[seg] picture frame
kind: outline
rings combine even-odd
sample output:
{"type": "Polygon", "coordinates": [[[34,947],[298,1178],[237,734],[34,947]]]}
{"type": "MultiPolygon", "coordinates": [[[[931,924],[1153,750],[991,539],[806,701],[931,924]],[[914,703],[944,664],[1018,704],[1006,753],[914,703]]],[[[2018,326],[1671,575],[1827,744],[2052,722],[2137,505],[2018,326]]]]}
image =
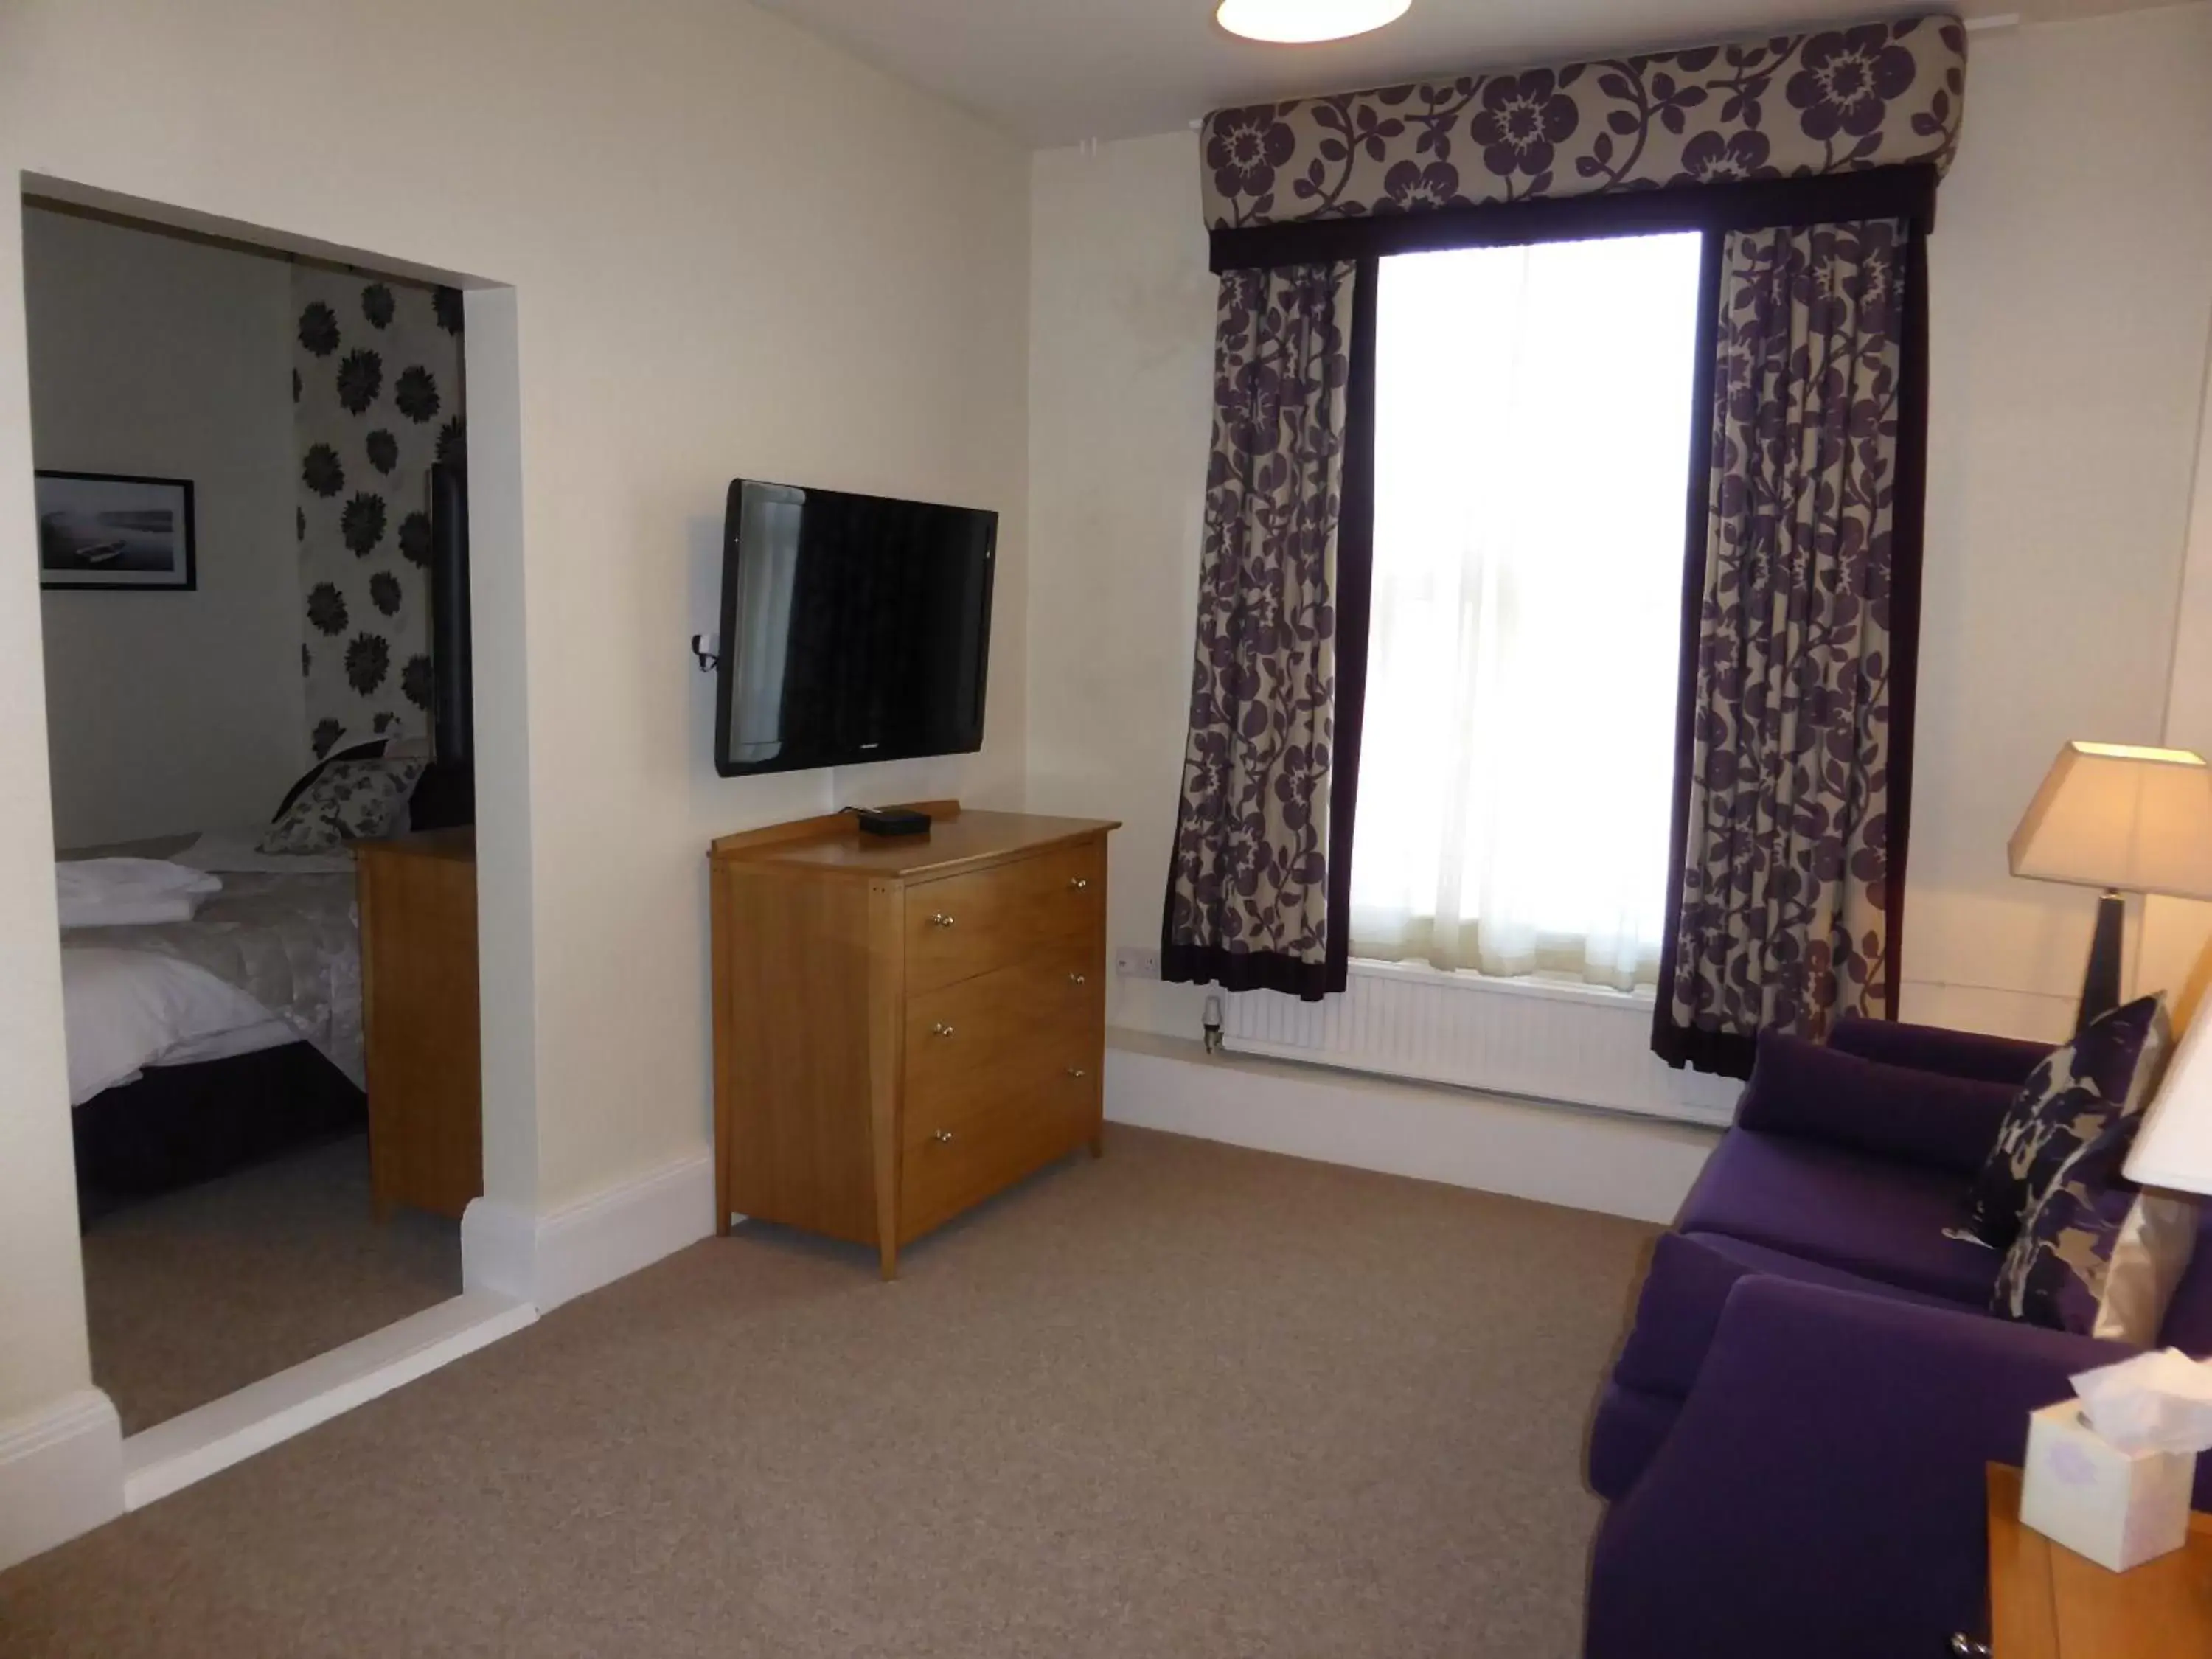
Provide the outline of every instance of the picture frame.
{"type": "Polygon", "coordinates": [[[191,480],[41,469],[34,474],[40,576],[41,589],[185,592],[197,587],[195,502],[191,480]]]}

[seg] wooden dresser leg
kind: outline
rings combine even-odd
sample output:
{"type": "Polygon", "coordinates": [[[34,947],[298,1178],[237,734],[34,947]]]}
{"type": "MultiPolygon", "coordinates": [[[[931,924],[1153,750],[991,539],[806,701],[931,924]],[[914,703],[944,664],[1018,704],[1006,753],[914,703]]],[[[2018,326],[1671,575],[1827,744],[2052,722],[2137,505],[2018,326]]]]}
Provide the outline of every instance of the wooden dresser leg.
{"type": "Polygon", "coordinates": [[[879,1267],[881,1279],[886,1282],[895,1281],[897,1277],[897,1246],[895,1239],[885,1235],[879,1240],[879,1267]]]}

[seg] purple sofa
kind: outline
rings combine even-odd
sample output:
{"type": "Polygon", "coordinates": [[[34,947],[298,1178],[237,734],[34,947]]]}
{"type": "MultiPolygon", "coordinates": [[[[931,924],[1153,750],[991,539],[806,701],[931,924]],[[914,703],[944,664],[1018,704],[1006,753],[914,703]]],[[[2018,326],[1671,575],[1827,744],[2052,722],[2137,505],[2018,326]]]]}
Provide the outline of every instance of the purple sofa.
{"type": "MultiPolygon", "coordinates": [[[[1657,1242],[1628,1336],[1601,1397],[1589,1450],[1589,1483],[1609,1504],[1594,1551],[1585,1659],[1858,1659],[1942,1655],[1954,1632],[1986,1636],[1984,1465],[2021,1460],[2028,1411],[2068,1395],[2069,1376],[2130,1352],[2120,1345],[2008,1322],[1986,1311],[2001,1253],[1946,1237],[2011,1096],[2045,1049],[2004,1039],[1856,1019],[1840,1025],[1827,1052],[1765,1047],[1751,1086],[1671,1231],[1657,1242]]],[[[2212,1354],[2212,1216],[2160,1338],[2193,1354],[2212,1354]]],[[[2212,1509],[2212,1455],[2198,1469],[2196,1504],[2212,1509]]]]}

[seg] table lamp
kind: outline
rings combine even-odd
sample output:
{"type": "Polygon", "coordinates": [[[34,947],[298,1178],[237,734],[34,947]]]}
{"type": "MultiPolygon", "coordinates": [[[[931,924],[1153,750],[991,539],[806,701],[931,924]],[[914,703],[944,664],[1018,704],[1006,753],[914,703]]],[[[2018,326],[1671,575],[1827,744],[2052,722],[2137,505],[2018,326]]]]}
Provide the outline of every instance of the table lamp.
{"type": "Polygon", "coordinates": [[[2077,1018],[2077,1030],[2118,1004],[2124,892],[2212,899],[2212,767],[2193,751],[2075,741],[2062,748],[2008,844],[2013,875],[2103,889],[2077,1018]]]}
{"type": "Polygon", "coordinates": [[[2181,1039],[2139,1127],[2124,1170],[2127,1179],[2141,1186],[2186,1194],[2212,1194],[2212,1017],[2193,1021],[2181,1039]]]}

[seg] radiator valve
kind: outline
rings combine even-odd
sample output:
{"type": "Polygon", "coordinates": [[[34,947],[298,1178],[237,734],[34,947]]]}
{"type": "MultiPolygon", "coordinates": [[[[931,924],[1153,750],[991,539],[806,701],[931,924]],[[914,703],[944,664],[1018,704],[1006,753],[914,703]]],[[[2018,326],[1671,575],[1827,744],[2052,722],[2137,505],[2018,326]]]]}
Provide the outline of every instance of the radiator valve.
{"type": "Polygon", "coordinates": [[[1202,1027],[1205,1049],[1209,1054],[1219,1053],[1222,1046],[1223,1032],[1223,1006],[1219,994],[1209,994],[1205,1000],[1202,1027]]]}

